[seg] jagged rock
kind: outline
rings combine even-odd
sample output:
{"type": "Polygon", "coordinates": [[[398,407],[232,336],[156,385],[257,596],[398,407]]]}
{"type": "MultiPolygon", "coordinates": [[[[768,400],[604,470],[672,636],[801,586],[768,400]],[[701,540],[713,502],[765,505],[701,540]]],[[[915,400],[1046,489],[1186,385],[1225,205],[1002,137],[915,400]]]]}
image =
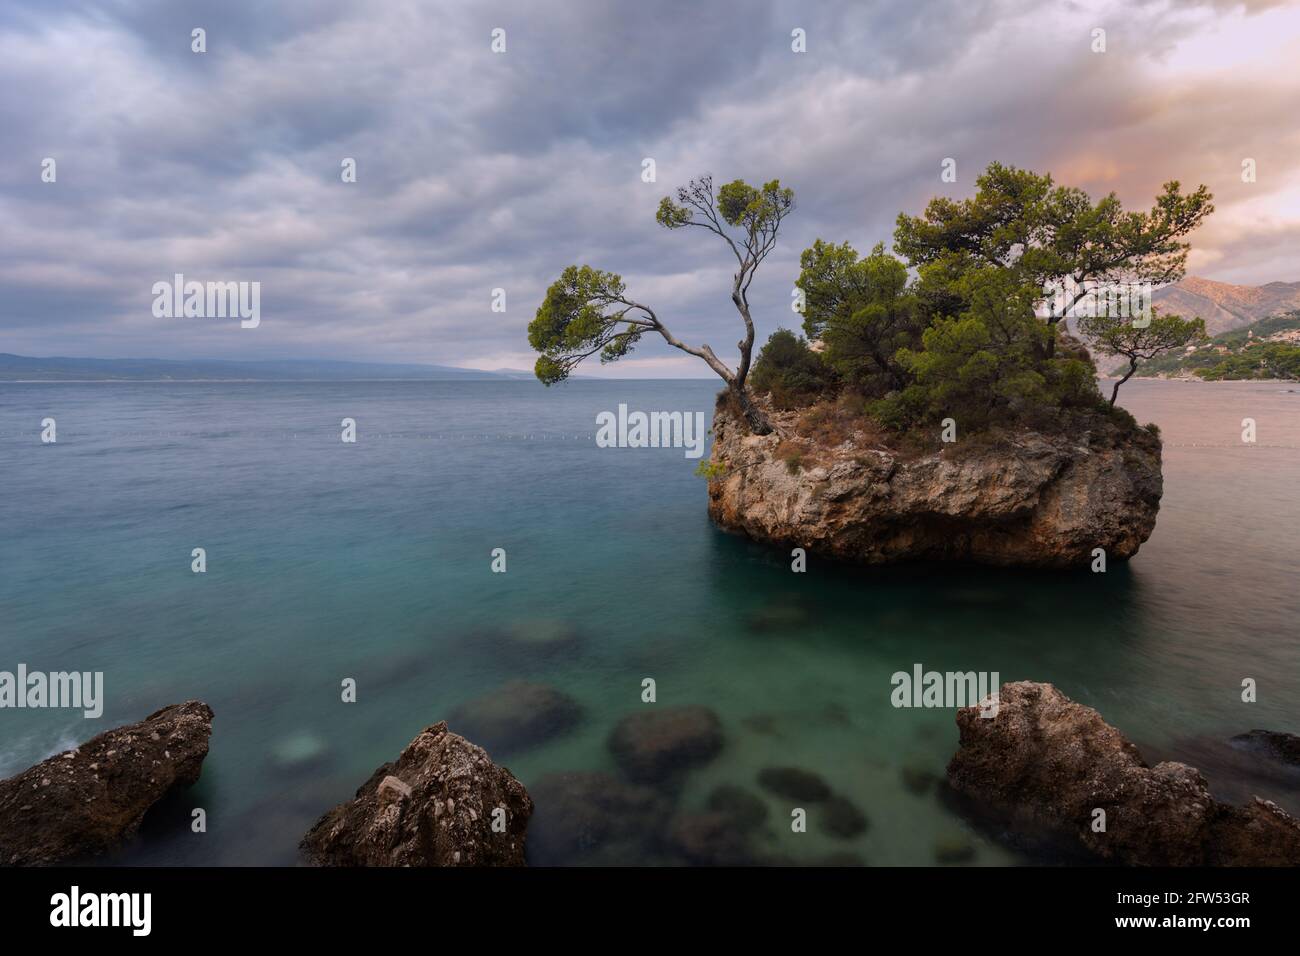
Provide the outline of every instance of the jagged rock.
{"type": "Polygon", "coordinates": [[[1257,798],[1242,808],[1215,801],[1202,774],[1186,764],[1165,762],[1149,767],[1134,745],[1092,709],[1074,702],[1050,684],[1019,682],[1002,685],[996,717],[980,718],[977,706],[958,710],[960,746],[948,767],[949,781],[977,816],[1009,828],[1018,843],[1032,847],[1060,846],[1084,851],[1108,861],[1138,865],[1292,865],[1300,863],[1300,823],[1274,804],[1257,798]],[[1095,809],[1105,810],[1106,831],[1093,832],[1095,809]]]}
{"type": "Polygon", "coordinates": [[[724,739],[720,722],[715,712],[704,706],[661,707],[656,705],[624,717],[615,727],[608,738],[608,747],[618,765],[632,781],[674,783],[685,771],[711,761],[722,749],[724,739]]]}
{"type": "Polygon", "coordinates": [[[484,750],[448,730],[445,720],[423,730],[402,752],[398,759],[377,769],[352,800],[330,809],[310,830],[300,845],[310,863],[320,866],[523,866],[525,837],[533,805],[525,788],[509,771],[493,764],[484,750]],[[494,810],[504,810],[504,833],[493,830],[494,810]]]}
{"type": "Polygon", "coordinates": [[[209,748],[213,711],[204,702],[190,701],[160,709],[140,722],[102,732],[74,750],[51,757],[19,775],[0,782],[0,865],[47,865],[102,854],[136,833],[147,811],[171,790],[196,783],[209,748]]]}
{"type": "Polygon", "coordinates": [[[817,774],[797,768],[789,767],[762,768],[757,777],[760,785],[776,795],[790,799],[813,803],[828,800],[832,793],[830,786],[817,774]]]}
{"type": "Polygon", "coordinates": [[[453,711],[448,724],[492,753],[507,753],[536,745],[571,729],[581,721],[582,708],[572,697],[546,684],[523,680],[512,680],[494,690],[468,701],[453,711]]]}
{"type": "Polygon", "coordinates": [[[532,784],[532,794],[537,808],[530,829],[528,847],[529,862],[535,865],[566,865],[585,864],[624,865],[644,863],[649,845],[665,825],[672,810],[671,800],[649,788],[628,782],[613,774],[596,771],[548,773],[532,784]]]}
{"type": "Polygon", "coordinates": [[[1068,434],[1049,434],[1023,430],[996,440],[986,436],[929,453],[912,454],[888,448],[860,430],[831,448],[825,440],[799,436],[796,412],[768,411],[779,432],[764,436],[752,434],[722,402],[714,416],[712,463],[722,473],[709,481],[709,514],[721,528],[787,548],[797,546],[838,559],[875,564],[922,560],[957,561],[1009,566],[1084,567],[1092,560],[1093,549],[1102,547],[1110,560],[1130,558],[1153,531],[1162,491],[1160,439],[1144,430],[1125,431],[1100,416],[1068,434]]]}

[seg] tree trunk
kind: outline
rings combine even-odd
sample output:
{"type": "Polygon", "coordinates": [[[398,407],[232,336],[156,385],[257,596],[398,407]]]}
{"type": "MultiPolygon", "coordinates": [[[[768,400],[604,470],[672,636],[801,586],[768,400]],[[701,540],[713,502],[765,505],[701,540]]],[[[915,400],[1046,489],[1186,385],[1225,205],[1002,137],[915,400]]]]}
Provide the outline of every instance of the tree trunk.
{"type": "Polygon", "coordinates": [[[756,435],[768,435],[774,430],[770,422],[760,409],[752,402],[747,391],[743,385],[737,386],[733,384],[728,389],[735,398],[750,429],[756,435]]]}
{"type": "Polygon", "coordinates": [[[1110,400],[1110,406],[1114,408],[1120,386],[1126,382],[1135,372],[1137,365],[1137,359],[1131,357],[1129,371],[1115,383],[1110,400]]]}

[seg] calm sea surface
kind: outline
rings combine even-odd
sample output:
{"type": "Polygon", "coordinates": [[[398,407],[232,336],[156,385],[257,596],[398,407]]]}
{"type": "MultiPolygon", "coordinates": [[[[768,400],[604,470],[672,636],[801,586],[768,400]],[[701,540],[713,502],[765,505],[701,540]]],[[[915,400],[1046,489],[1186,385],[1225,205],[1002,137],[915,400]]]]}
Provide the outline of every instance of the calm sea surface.
{"type": "MultiPolygon", "coordinates": [[[[796,766],[818,773],[871,819],[866,834],[842,841],[819,830],[791,834],[788,803],[772,796],[763,852],[808,861],[848,852],[873,865],[935,863],[937,846],[972,846],[974,864],[1013,864],[1018,858],[969,829],[931,790],[918,794],[904,786],[903,767],[941,773],[957,742],[952,711],[892,709],[890,675],[915,665],[1053,682],[1118,726],[1154,758],[1199,757],[1217,791],[1237,799],[1243,782],[1213,762],[1211,742],[1257,727],[1300,733],[1300,393],[1277,384],[1128,382],[1120,402],[1165,436],[1165,494],[1155,533],[1134,560],[1099,574],[941,568],[870,570],[811,563],[806,575],[791,574],[788,556],[716,531],[706,516],[706,485],[679,449],[597,449],[593,419],[603,409],[712,410],[713,382],[574,382],[560,388],[505,381],[451,383],[227,384],[0,384],[0,669],[104,671],[107,703],[97,722],[65,710],[0,710],[0,777],[168,703],[199,697],[217,712],[211,752],[197,788],[153,814],[142,839],[112,862],[282,865],[317,815],[348,796],[423,727],[448,715],[456,705],[518,676],[549,683],[580,700],[587,716],[575,731],[501,759],[529,786],[550,771],[615,769],[604,742],[616,720],[639,709],[642,678],[656,679],[659,706],[704,703],[718,711],[728,739],[721,757],[689,777],[678,804],[689,811],[721,782],[762,794],[754,779],[765,766],[796,766]],[[40,444],[40,420],[57,418],[58,444],[40,444]],[[189,832],[189,809],[206,808],[208,833],[189,832]],[[340,680],[357,679],[358,703],[340,702],[340,680]],[[357,444],[340,442],[341,418],[358,421],[357,444]],[[507,549],[508,573],[490,573],[492,549],[507,549]],[[207,574],[190,572],[193,548],[207,549],[207,574]],[[1244,677],[1258,681],[1258,703],[1240,702],[1244,677]],[[1241,420],[1256,419],[1258,442],[1242,444],[1241,420]]],[[[1297,790],[1251,786],[1296,811],[1297,790]]]]}

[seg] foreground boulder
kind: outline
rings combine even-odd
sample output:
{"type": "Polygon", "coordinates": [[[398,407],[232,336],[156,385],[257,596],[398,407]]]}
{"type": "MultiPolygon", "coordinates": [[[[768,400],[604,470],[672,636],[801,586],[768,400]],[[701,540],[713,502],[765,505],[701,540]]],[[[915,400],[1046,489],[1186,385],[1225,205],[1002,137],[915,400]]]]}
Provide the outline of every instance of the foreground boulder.
{"type": "Polygon", "coordinates": [[[1093,559],[1093,549],[1102,547],[1109,559],[1129,559],[1153,531],[1162,491],[1160,439],[1143,429],[1124,430],[1103,416],[1082,419],[1067,435],[1021,431],[998,438],[979,436],[932,452],[913,453],[887,447],[881,435],[869,433],[870,423],[842,417],[827,427],[809,413],[769,411],[777,433],[755,436],[723,402],[715,414],[708,513],[719,527],[786,548],[796,546],[837,559],[876,564],[921,560],[970,562],[1005,566],[1084,567],[1093,559]]]}
{"type": "Polygon", "coordinates": [[[398,759],[377,769],[352,800],[329,810],[311,829],[300,845],[310,863],[320,866],[524,866],[525,833],[534,806],[525,788],[509,771],[493,764],[484,750],[448,730],[446,722],[440,722],[422,731],[402,752],[398,759]],[[494,818],[504,823],[493,830],[494,818]]]}
{"type": "Polygon", "coordinates": [[[204,702],[190,701],[164,708],[135,723],[103,732],[75,749],[50,758],[15,777],[0,782],[0,865],[47,865],[95,856],[109,851],[137,832],[148,810],[173,789],[195,784],[209,749],[213,712],[204,702]]]}
{"type": "Polygon", "coordinates": [[[1159,866],[1275,866],[1300,864],[1300,822],[1272,803],[1256,799],[1241,808],[1215,801],[1201,772],[1183,763],[1164,762],[1149,768],[1134,745],[1092,709],[1074,702],[1049,683],[1019,682],[1002,685],[996,717],[980,718],[978,706],[959,710],[960,748],[948,766],[948,779],[976,817],[1008,829],[1013,841],[1030,848],[1053,848],[1085,853],[1113,863],[1159,866]],[[1094,832],[1095,810],[1105,811],[1105,832],[1094,832]]]}

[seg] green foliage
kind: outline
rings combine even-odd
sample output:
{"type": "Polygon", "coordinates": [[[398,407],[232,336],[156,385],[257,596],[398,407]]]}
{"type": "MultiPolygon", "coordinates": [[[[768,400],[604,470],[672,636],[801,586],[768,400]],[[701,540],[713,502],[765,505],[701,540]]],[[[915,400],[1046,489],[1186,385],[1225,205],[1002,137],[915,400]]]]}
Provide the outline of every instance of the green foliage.
{"type": "Polygon", "coordinates": [[[1236,354],[1221,356],[1221,360],[1208,368],[1199,369],[1196,374],[1207,380],[1271,379],[1300,380],[1300,347],[1282,342],[1260,342],[1249,346],[1236,354]]]}
{"type": "MultiPolygon", "coordinates": [[[[1050,285],[1068,279],[1085,288],[1094,283],[1135,282],[1166,283],[1182,277],[1188,248],[1183,238],[1213,210],[1205,187],[1184,195],[1178,182],[1168,182],[1149,211],[1127,212],[1113,194],[1094,201],[1081,190],[1054,185],[1051,177],[994,163],[978,178],[976,195],[968,199],[935,198],[920,216],[898,216],[894,248],[916,272],[910,284],[906,266],[879,247],[860,260],[850,245],[817,242],[802,254],[800,284],[806,295],[805,332],[825,343],[825,358],[842,381],[869,399],[871,412],[884,426],[899,429],[952,417],[967,432],[1005,421],[1037,422],[1069,408],[1096,409],[1105,405],[1095,383],[1095,366],[1086,350],[1058,330],[1061,314],[1039,314],[1050,285]]],[[[1131,346],[1115,328],[1097,340],[1101,349],[1131,346]]],[[[1157,336],[1169,332],[1168,321],[1157,328],[1157,336]]]]}
{"type": "Polygon", "coordinates": [[[818,240],[801,255],[801,275],[798,283],[805,296],[804,329],[809,338],[820,338],[825,346],[825,360],[845,382],[866,394],[878,394],[906,384],[902,368],[894,358],[899,349],[917,345],[924,322],[916,295],[909,290],[907,267],[877,244],[869,255],[860,259],[851,245],[844,243],[838,246],[818,240]]]}
{"type": "Polygon", "coordinates": [[[777,329],[761,349],[750,375],[750,386],[757,394],[770,394],[776,408],[787,409],[809,404],[820,396],[833,389],[835,384],[834,373],[816,352],[812,351],[805,340],[789,330],[777,329]]]}
{"type": "Polygon", "coordinates": [[[1054,185],[1051,177],[993,162],[977,180],[977,195],[965,200],[933,198],[922,217],[898,216],[894,248],[915,267],[932,266],[950,275],[991,266],[1011,271],[1019,283],[1042,291],[1049,283],[1069,277],[1076,282],[1146,282],[1161,286],[1183,276],[1189,246],[1182,240],[1213,211],[1212,198],[1205,186],[1184,195],[1177,180],[1166,183],[1150,212],[1125,211],[1113,192],[1094,203],[1082,190],[1054,185]]]}
{"type": "Polygon", "coordinates": [[[1111,398],[1111,405],[1115,402],[1119,388],[1135,371],[1142,361],[1151,359],[1165,352],[1181,348],[1205,337],[1204,321],[1198,318],[1187,320],[1175,315],[1162,315],[1156,312],[1145,326],[1138,325],[1131,317],[1104,315],[1087,316],[1079,320],[1079,331],[1101,353],[1112,356],[1122,356],[1128,359],[1127,371],[1115,386],[1111,398]]]}
{"type": "Polygon", "coordinates": [[[585,266],[570,266],[564,270],[560,278],[549,287],[545,298],[528,328],[529,344],[541,354],[535,365],[535,373],[542,382],[549,385],[565,380],[577,364],[590,355],[599,353],[602,364],[615,361],[630,352],[640,337],[644,327],[628,323],[627,314],[636,305],[625,298],[624,283],[619,275],[585,266]]]}
{"type": "Polygon", "coordinates": [[[1218,334],[1192,352],[1173,352],[1144,362],[1138,370],[1139,375],[1173,375],[1190,372],[1208,380],[1224,380],[1258,378],[1296,379],[1293,349],[1300,347],[1295,343],[1264,341],[1265,337],[1300,328],[1300,311],[1259,320],[1247,326],[1218,334]]]}
{"type": "Polygon", "coordinates": [[[709,481],[718,480],[725,476],[727,469],[726,464],[720,462],[716,463],[709,459],[701,459],[693,473],[698,477],[702,477],[709,481]]]}

